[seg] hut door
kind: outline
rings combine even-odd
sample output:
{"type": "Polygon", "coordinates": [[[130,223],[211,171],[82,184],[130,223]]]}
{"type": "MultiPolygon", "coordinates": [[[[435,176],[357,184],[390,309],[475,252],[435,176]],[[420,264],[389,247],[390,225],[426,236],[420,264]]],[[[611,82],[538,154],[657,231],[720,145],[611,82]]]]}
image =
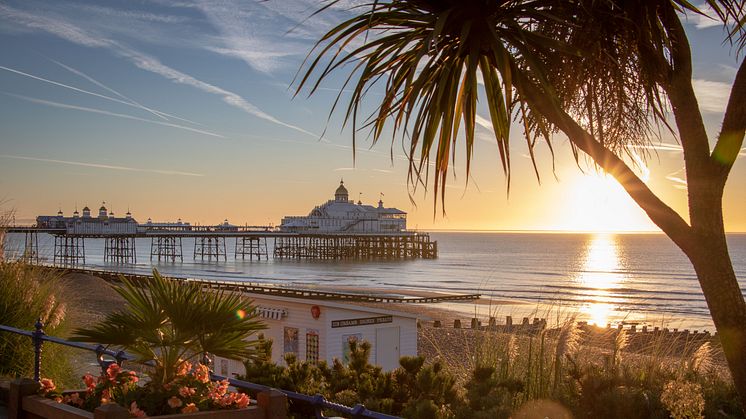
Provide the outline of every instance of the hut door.
{"type": "Polygon", "coordinates": [[[376,328],[376,364],[380,366],[385,370],[393,370],[399,366],[400,350],[400,327],[376,328]]]}

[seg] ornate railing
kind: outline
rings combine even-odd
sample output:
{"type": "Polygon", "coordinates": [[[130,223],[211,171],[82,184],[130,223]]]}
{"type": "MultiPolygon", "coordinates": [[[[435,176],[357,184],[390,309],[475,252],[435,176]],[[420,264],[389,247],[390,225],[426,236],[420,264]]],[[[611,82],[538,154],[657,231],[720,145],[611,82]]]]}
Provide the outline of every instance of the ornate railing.
{"type": "MultiPolygon", "coordinates": [[[[34,353],[34,381],[39,382],[41,376],[43,343],[47,342],[89,351],[96,353],[98,362],[103,372],[113,363],[121,364],[125,361],[136,361],[135,357],[122,351],[116,351],[108,349],[102,345],[92,345],[78,342],[74,342],[45,334],[41,320],[37,320],[33,331],[0,325],[0,331],[17,334],[29,337],[32,341],[34,353]]],[[[273,390],[279,391],[285,395],[288,400],[312,406],[315,411],[316,417],[320,419],[325,418],[323,411],[333,411],[342,415],[354,418],[389,419],[398,419],[398,417],[368,410],[361,403],[351,407],[331,402],[321,395],[308,395],[249,382],[221,376],[211,372],[211,379],[216,380],[228,379],[231,386],[255,392],[263,392],[273,390]]],[[[208,362],[207,357],[203,357],[203,362],[208,362]]],[[[144,365],[152,366],[151,362],[144,365]]]]}

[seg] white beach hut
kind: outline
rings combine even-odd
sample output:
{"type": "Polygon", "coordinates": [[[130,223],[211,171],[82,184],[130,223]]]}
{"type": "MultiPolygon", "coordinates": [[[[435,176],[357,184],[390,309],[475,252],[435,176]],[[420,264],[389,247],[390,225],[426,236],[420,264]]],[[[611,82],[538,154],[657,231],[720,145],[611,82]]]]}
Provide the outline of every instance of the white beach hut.
{"type": "MultiPolygon", "coordinates": [[[[398,361],[401,356],[417,356],[417,318],[423,316],[384,309],[367,307],[330,301],[251,294],[261,319],[267,324],[267,329],[263,331],[265,338],[272,340],[272,360],[280,364],[284,364],[284,354],[295,353],[298,359],[313,362],[324,360],[330,363],[336,358],[346,362],[349,350],[349,342],[353,340],[370,342],[371,346],[370,362],[380,366],[385,370],[391,370],[399,366],[398,361]]],[[[214,369],[216,373],[227,376],[245,373],[242,363],[215,356],[214,369]]]]}

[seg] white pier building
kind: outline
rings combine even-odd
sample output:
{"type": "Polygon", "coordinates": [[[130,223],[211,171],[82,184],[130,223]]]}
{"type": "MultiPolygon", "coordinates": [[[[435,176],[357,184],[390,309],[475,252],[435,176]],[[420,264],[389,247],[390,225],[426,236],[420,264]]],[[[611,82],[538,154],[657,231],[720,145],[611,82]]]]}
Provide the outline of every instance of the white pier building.
{"type": "Polygon", "coordinates": [[[406,212],[395,208],[385,208],[381,199],[376,207],[349,200],[349,195],[342,180],[339,185],[335,192],[334,199],[315,207],[307,216],[286,216],[281,220],[280,230],[288,232],[317,233],[394,233],[406,230],[406,212]]]}
{"type": "Polygon", "coordinates": [[[66,229],[67,234],[80,235],[109,235],[114,234],[133,235],[137,233],[137,228],[138,224],[129,211],[126,213],[125,217],[115,217],[114,213],[107,210],[103,202],[96,217],[91,215],[91,210],[86,206],[82,211],[82,216],[76,209],[71,217],[65,217],[61,209],[56,216],[37,216],[36,221],[37,227],[42,228],[53,228],[66,229]]]}

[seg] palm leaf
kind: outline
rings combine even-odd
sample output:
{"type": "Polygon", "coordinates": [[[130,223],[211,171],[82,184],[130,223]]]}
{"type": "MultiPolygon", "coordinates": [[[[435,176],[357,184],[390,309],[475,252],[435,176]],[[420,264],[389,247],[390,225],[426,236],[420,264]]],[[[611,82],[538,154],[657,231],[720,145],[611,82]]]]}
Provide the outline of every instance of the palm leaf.
{"type": "MultiPolygon", "coordinates": [[[[485,85],[484,100],[487,104],[503,172],[510,188],[511,162],[510,126],[514,119],[520,119],[537,179],[539,175],[534,151],[538,138],[546,141],[552,154],[551,135],[557,130],[521,92],[529,88],[542,91],[543,99],[555,108],[565,110],[613,152],[623,154],[642,149],[659,136],[660,128],[669,129],[665,99],[661,97],[660,88],[670,73],[672,41],[661,20],[670,7],[687,13],[703,13],[687,0],[509,0],[503,1],[481,0],[394,0],[369,3],[362,11],[328,31],[309,54],[298,74],[296,94],[309,85],[309,96],[334,72],[350,69],[343,86],[352,85],[352,93],[345,108],[344,124],[352,124],[353,147],[359,131],[367,129],[374,144],[387,132],[387,121],[392,122],[392,147],[398,137],[405,143],[410,162],[408,179],[413,188],[428,184],[431,163],[434,169],[435,201],[445,193],[448,172],[456,161],[458,141],[463,141],[468,182],[474,145],[476,105],[480,95],[474,85],[480,73],[485,85]],[[376,110],[368,115],[359,115],[367,92],[374,88],[382,88],[382,97],[376,97],[376,110]],[[364,44],[350,49],[363,36],[364,44]]],[[[746,9],[741,1],[705,1],[728,29],[727,39],[743,48],[746,9]]],[[[341,100],[338,94],[331,109],[331,116],[341,100]]],[[[577,149],[571,144],[572,153],[578,158],[577,149]]]]}

